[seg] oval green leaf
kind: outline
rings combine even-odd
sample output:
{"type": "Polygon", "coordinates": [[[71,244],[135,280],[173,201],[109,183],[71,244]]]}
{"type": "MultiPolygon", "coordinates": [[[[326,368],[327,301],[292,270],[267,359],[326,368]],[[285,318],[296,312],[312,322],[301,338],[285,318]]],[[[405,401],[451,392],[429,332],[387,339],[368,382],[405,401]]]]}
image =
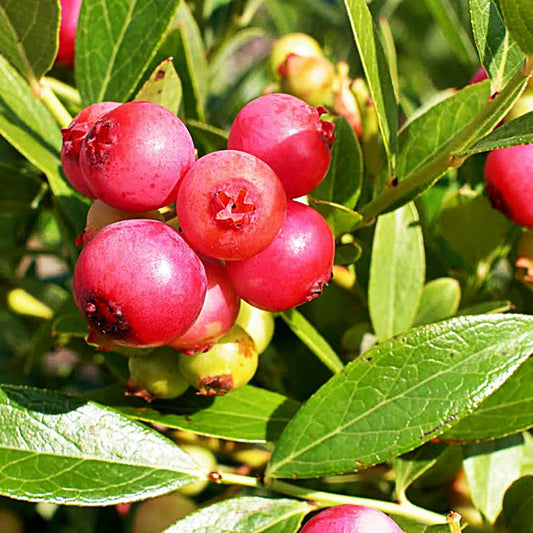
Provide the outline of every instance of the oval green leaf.
{"type": "Polygon", "coordinates": [[[356,471],[406,453],[440,434],[469,413],[506,381],[529,356],[533,348],[533,318],[526,315],[490,315],[477,317],[463,317],[414,329],[403,335],[374,347],[345,367],[343,371],[332,378],[313,395],[290,422],[278,441],[266,475],[277,478],[290,477],[308,478],[356,471]]]}
{"type": "Polygon", "coordinates": [[[425,256],[422,231],[415,205],[410,203],[399,209],[378,218],[373,243],[368,294],[370,316],[374,329],[379,340],[384,340],[408,329],[413,324],[421,300],[425,277],[425,256]]]}
{"type": "Polygon", "coordinates": [[[524,53],[529,56],[533,55],[533,11],[531,8],[530,0],[501,0],[501,5],[506,25],[512,35],[524,53]]]}
{"type": "Polygon", "coordinates": [[[0,493],[5,496],[24,500],[89,506],[118,504],[163,494],[180,487],[208,474],[200,469],[186,453],[159,433],[130,420],[108,408],[46,391],[4,384],[0,389],[0,416],[2,420],[2,440],[0,447],[2,470],[0,474],[0,493]]]}
{"type": "Polygon", "coordinates": [[[76,80],[84,106],[96,102],[107,100],[123,102],[128,98],[139,82],[144,71],[155,54],[165,32],[176,13],[181,0],[84,0],[80,12],[76,43],[76,80]]]}
{"type": "Polygon", "coordinates": [[[352,233],[361,223],[363,219],[361,215],[353,210],[338,204],[328,201],[315,199],[311,196],[309,196],[309,204],[317,210],[327,221],[335,237],[336,238],[346,233],[352,233]]]}
{"type": "Polygon", "coordinates": [[[455,278],[439,278],[429,282],[424,286],[419,309],[418,309],[414,325],[422,325],[440,321],[455,315],[458,309],[461,297],[461,289],[460,284],[455,278]]]}
{"type": "Polygon", "coordinates": [[[312,507],[308,503],[287,499],[270,499],[257,497],[246,496],[227,500],[211,505],[196,512],[177,522],[165,530],[165,533],[214,533],[248,533],[252,532],[273,533],[293,533],[297,531],[305,514],[311,511],[312,507]]]}
{"type": "Polygon", "coordinates": [[[524,476],[513,483],[504,495],[503,506],[503,517],[507,530],[514,533],[531,533],[531,525],[533,522],[533,476],[524,476]]]}
{"type": "Polygon", "coordinates": [[[60,17],[59,4],[57,0],[27,0],[20,2],[0,0],[0,52],[34,87],[45,73],[52,67],[58,48],[58,36],[60,17]]]}

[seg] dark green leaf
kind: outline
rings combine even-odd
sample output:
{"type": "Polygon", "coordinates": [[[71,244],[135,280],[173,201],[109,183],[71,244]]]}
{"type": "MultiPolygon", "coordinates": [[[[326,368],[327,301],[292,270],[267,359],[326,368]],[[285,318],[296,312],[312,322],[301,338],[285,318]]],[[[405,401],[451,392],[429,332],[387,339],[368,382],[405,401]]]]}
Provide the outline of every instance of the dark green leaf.
{"type": "Polygon", "coordinates": [[[180,4],[180,0],[84,0],[80,11],[76,43],[76,80],[84,105],[106,100],[123,102],[128,98],[137,85],[155,53],[180,4]]]}
{"type": "Polygon", "coordinates": [[[470,0],[470,9],[473,32],[481,63],[490,76],[493,92],[499,91],[511,78],[514,73],[523,63],[525,58],[517,44],[508,33],[496,1],[492,0],[470,0]]]}
{"type": "Polygon", "coordinates": [[[533,427],[533,360],[528,360],[492,395],[488,398],[469,416],[462,420],[441,436],[443,441],[469,442],[495,439],[516,433],[533,427]]]}
{"type": "Polygon", "coordinates": [[[354,208],[360,195],[363,176],[363,162],[362,155],[358,140],[353,129],[345,118],[340,118],[335,120],[335,140],[333,144],[331,163],[327,175],[318,187],[313,191],[312,195],[315,199],[330,201],[350,209],[354,208]]]}
{"type": "Polygon", "coordinates": [[[508,489],[504,496],[503,505],[503,517],[507,531],[514,533],[532,533],[531,525],[533,522],[533,476],[525,476],[514,482],[508,489]]]}
{"type": "Polygon", "coordinates": [[[449,525],[440,525],[430,526],[413,521],[413,520],[401,517],[394,517],[394,521],[400,526],[405,533],[450,533],[449,525]]]}
{"type": "Polygon", "coordinates": [[[440,321],[455,315],[459,306],[461,295],[461,288],[459,282],[453,278],[439,278],[429,282],[424,286],[419,309],[418,309],[414,325],[420,325],[440,321]]]}
{"type": "Polygon", "coordinates": [[[384,340],[408,329],[413,324],[421,300],[425,277],[425,257],[422,231],[415,206],[411,203],[393,212],[378,218],[373,244],[368,295],[370,315],[374,329],[379,340],[384,340]]]}
{"type": "Polygon", "coordinates": [[[40,79],[53,65],[58,45],[58,33],[60,17],[59,6],[57,0],[27,0],[20,2],[5,0],[0,0],[0,52],[30,83],[38,91],[37,83],[40,79]]]}
{"type": "Polygon", "coordinates": [[[306,318],[296,309],[293,309],[280,313],[280,315],[291,330],[332,372],[338,372],[343,369],[343,363],[335,352],[327,342],[306,318]]]}
{"type": "Polygon", "coordinates": [[[504,493],[511,483],[520,477],[521,462],[523,451],[523,438],[519,435],[514,435],[507,438],[486,443],[468,445],[463,448],[464,457],[463,466],[472,499],[475,507],[493,524],[501,511],[504,493]]]}
{"type": "Polygon", "coordinates": [[[465,30],[451,1],[449,0],[425,0],[425,3],[438,25],[456,56],[462,63],[468,65],[474,62],[476,57],[476,53],[469,34],[465,30]]]}
{"type": "Polygon", "coordinates": [[[397,127],[398,129],[397,105],[387,59],[385,55],[378,31],[375,26],[372,17],[365,0],[345,0],[345,4],[359,54],[375,107],[377,112],[379,127],[388,156],[389,164],[389,174],[393,176],[398,148],[397,127]]]}
{"type": "Polygon", "coordinates": [[[399,137],[399,152],[397,170],[397,175],[400,180],[413,172],[442,151],[452,138],[475,117],[487,102],[489,95],[489,83],[485,82],[468,86],[430,108],[424,113],[407,124],[401,131],[399,137]]]}
{"type": "Polygon", "coordinates": [[[503,300],[501,301],[497,301],[485,302],[460,309],[457,313],[457,316],[466,315],[492,314],[497,313],[503,313],[507,311],[512,310],[514,306],[511,301],[507,300],[503,300]]]}
{"type": "Polygon", "coordinates": [[[247,442],[268,442],[276,441],[286,425],[299,408],[299,404],[280,395],[266,390],[250,386],[246,386],[219,397],[208,398],[186,395],[175,400],[154,403],[148,407],[145,403],[134,398],[125,398],[123,387],[118,388],[102,389],[91,394],[90,399],[111,406],[131,418],[146,422],[157,423],[171,428],[180,429],[212,437],[247,442]]]}
{"type": "Polygon", "coordinates": [[[530,0],[500,0],[501,5],[506,25],[512,36],[526,55],[533,55],[533,11],[531,8],[530,0]]]}
{"type": "Polygon", "coordinates": [[[350,265],[356,262],[360,257],[362,253],[362,249],[360,245],[356,242],[350,242],[352,243],[337,245],[335,251],[334,264],[344,266],[350,265]]]}
{"type": "Polygon", "coordinates": [[[186,2],[181,2],[172,33],[172,38],[176,40],[176,52],[174,56],[174,63],[183,87],[183,99],[186,119],[206,120],[204,108],[207,96],[208,86],[208,79],[206,55],[200,31],[194,19],[186,2]]]}
{"type": "Polygon", "coordinates": [[[402,336],[385,342],[371,349],[345,367],[342,372],[333,377],[312,396],[291,421],[279,439],[267,471],[267,476],[308,478],[356,471],[407,452],[437,436],[472,411],[508,378],[529,356],[533,348],[533,318],[526,315],[491,315],[478,317],[459,318],[414,329],[402,336]]]}
{"type": "Polygon", "coordinates": [[[62,504],[89,505],[108,505],[132,501],[168,492],[206,475],[181,449],[159,434],[109,409],[50,392],[4,384],[0,389],[0,415],[2,419],[2,441],[0,448],[2,471],[0,475],[0,494],[13,498],[62,504]]]}
{"type": "Polygon", "coordinates": [[[523,145],[533,143],[533,112],[529,112],[501,126],[482,139],[470,148],[461,153],[461,155],[468,156],[478,153],[490,151],[501,148],[518,145],[523,145]]]}
{"type": "Polygon", "coordinates": [[[271,499],[249,496],[226,500],[206,507],[177,522],[164,532],[169,533],[211,533],[215,531],[219,533],[248,533],[252,532],[273,533],[293,533],[297,531],[304,515],[312,510],[308,503],[285,499],[271,499]]]}
{"type": "Polygon", "coordinates": [[[0,162],[0,209],[4,210],[21,209],[33,209],[38,207],[41,200],[47,189],[47,185],[40,178],[36,169],[24,167],[20,165],[5,163],[0,162]]]}
{"type": "Polygon", "coordinates": [[[143,100],[157,103],[169,109],[172,113],[177,114],[181,102],[182,94],[181,82],[170,58],[163,61],[154,71],[136,95],[135,100],[143,100]]]}
{"type": "Polygon", "coordinates": [[[309,204],[317,210],[327,221],[333,233],[336,238],[344,234],[353,232],[362,222],[362,218],[360,214],[344,206],[331,202],[323,200],[317,200],[310,196],[309,197],[309,204]]]}
{"type": "Polygon", "coordinates": [[[228,133],[218,128],[201,122],[190,119],[185,122],[194,140],[196,145],[199,143],[204,147],[204,153],[208,153],[214,151],[227,149],[228,133]]]}

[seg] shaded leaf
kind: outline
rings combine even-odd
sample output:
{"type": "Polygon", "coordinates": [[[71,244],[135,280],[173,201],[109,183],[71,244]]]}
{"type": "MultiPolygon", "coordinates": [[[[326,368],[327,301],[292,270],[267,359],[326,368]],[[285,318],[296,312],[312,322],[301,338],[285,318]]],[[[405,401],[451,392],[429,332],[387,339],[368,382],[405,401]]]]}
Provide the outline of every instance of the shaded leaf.
{"type": "Polygon", "coordinates": [[[39,178],[38,171],[33,168],[29,168],[19,165],[0,162],[0,209],[5,210],[30,209],[38,207],[40,200],[46,192],[48,186],[39,178]]]}
{"type": "Polygon", "coordinates": [[[35,87],[40,78],[52,67],[58,48],[58,34],[60,18],[59,5],[57,0],[26,0],[22,2],[4,0],[0,1],[0,53],[35,87]]]}
{"type": "Polygon", "coordinates": [[[526,476],[517,480],[509,487],[504,496],[503,505],[503,517],[507,530],[514,533],[531,533],[531,525],[533,522],[533,476],[526,476]]]}
{"type": "Polygon", "coordinates": [[[168,109],[176,115],[181,104],[182,92],[181,82],[170,58],[163,61],[154,71],[135,96],[135,100],[142,101],[149,101],[157,103],[168,109]]]}
{"type": "Polygon", "coordinates": [[[180,0],[84,0],[79,15],[76,43],[75,71],[77,86],[80,92],[84,106],[92,103],[106,100],[122,102],[128,98],[137,85],[155,53],[180,4],[180,0]]]}
{"type": "Polygon", "coordinates": [[[421,300],[425,276],[425,257],[422,231],[414,204],[408,204],[402,208],[378,218],[373,242],[368,295],[370,315],[374,329],[379,340],[387,339],[408,329],[413,323],[421,300]]]}
{"type": "Polygon", "coordinates": [[[208,153],[213,151],[222,150],[227,148],[228,133],[225,131],[210,125],[191,119],[190,119],[185,122],[191,134],[196,146],[199,142],[204,148],[204,153],[208,153]]]}
{"type": "Polygon", "coordinates": [[[518,434],[507,438],[486,443],[468,445],[463,447],[464,458],[463,465],[472,500],[475,507],[493,524],[501,511],[504,493],[514,480],[520,477],[520,469],[522,456],[523,438],[518,434]]]}
{"type": "Polygon", "coordinates": [[[360,245],[356,242],[346,244],[342,244],[336,247],[335,251],[334,264],[344,266],[350,265],[356,262],[360,257],[362,253],[362,249],[360,245]]]}
{"type": "Polygon", "coordinates": [[[522,50],[527,55],[533,55],[533,12],[531,8],[530,0],[500,0],[501,7],[504,15],[505,23],[511,34],[522,50]]]}
{"type": "Polygon", "coordinates": [[[455,315],[459,306],[461,295],[461,288],[459,282],[453,278],[439,278],[429,282],[424,286],[419,309],[418,309],[414,325],[420,325],[440,321],[455,315]]]}
{"type": "Polygon", "coordinates": [[[323,200],[317,200],[310,196],[309,197],[309,205],[316,209],[327,221],[335,237],[336,238],[344,234],[353,232],[362,222],[362,216],[358,213],[344,206],[331,202],[323,200]]]}
{"type": "Polygon", "coordinates": [[[344,366],[339,357],[327,342],[306,318],[296,309],[293,309],[279,313],[281,317],[296,336],[333,372],[339,372],[344,366]]]}
{"type": "Polygon", "coordinates": [[[377,112],[379,127],[388,156],[389,174],[393,176],[396,163],[396,158],[398,147],[397,128],[398,130],[397,105],[387,59],[385,55],[378,30],[375,25],[365,0],[345,0],[345,4],[359,54],[375,107],[377,112]]]}
{"type": "Polygon", "coordinates": [[[461,156],[469,156],[477,153],[491,151],[497,149],[511,146],[528,144],[533,143],[533,112],[529,112],[501,126],[482,139],[467,150],[460,153],[461,156]]]}
{"type": "Polygon", "coordinates": [[[486,314],[503,313],[507,311],[512,310],[514,306],[511,301],[507,300],[497,301],[485,302],[466,307],[459,310],[456,315],[458,316],[465,315],[473,315],[486,314]]]}
{"type": "Polygon", "coordinates": [[[49,503],[87,505],[108,505],[136,500],[165,493],[185,485],[208,473],[201,471],[187,454],[163,436],[107,408],[46,391],[3,384],[0,390],[0,415],[2,419],[2,442],[0,446],[2,470],[0,474],[0,493],[5,496],[32,501],[45,501],[49,503]]]}
{"type": "Polygon", "coordinates": [[[516,43],[507,30],[496,1],[492,0],[470,0],[470,9],[473,33],[481,62],[491,80],[492,92],[499,91],[508,82],[519,67],[523,64],[525,57],[516,43]]]}
{"type": "Polygon", "coordinates": [[[528,360],[492,395],[488,398],[471,414],[443,434],[440,438],[445,441],[468,442],[494,439],[507,436],[533,427],[533,360],[528,360]]]}
{"type": "Polygon", "coordinates": [[[196,395],[186,395],[171,401],[155,402],[149,406],[141,400],[124,397],[124,387],[113,387],[92,392],[88,397],[95,401],[111,406],[131,418],[146,422],[161,424],[170,428],[181,429],[207,436],[245,442],[269,442],[276,441],[286,425],[300,407],[298,403],[279,394],[251,386],[244,386],[223,396],[207,398],[196,395]]]}
{"type": "Polygon", "coordinates": [[[343,206],[350,209],[354,208],[360,195],[363,176],[363,160],[360,146],[356,134],[346,119],[338,117],[335,121],[335,140],[333,144],[331,163],[327,175],[317,188],[312,192],[312,196],[318,200],[326,200],[343,206]]]}
{"type": "Polygon", "coordinates": [[[215,531],[219,533],[248,533],[252,532],[277,533],[292,533],[297,531],[304,516],[312,509],[310,505],[304,502],[286,499],[270,499],[258,497],[247,496],[226,500],[206,507],[177,522],[172,526],[165,530],[165,533],[211,533],[215,531]]]}
{"type": "Polygon", "coordinates": [[[266,473],[267,477],[293,477],[306,478],[357,471],[407,452],[436,437],[469,413],[506,381],[529,356],[533,348],[533,318],[526,315],[491,315],[455,319],[414,329],[403,335],[380,344],[346,366],[342,372],[334,376],[312,396],[289,423],[278,442],[266,473]]]}

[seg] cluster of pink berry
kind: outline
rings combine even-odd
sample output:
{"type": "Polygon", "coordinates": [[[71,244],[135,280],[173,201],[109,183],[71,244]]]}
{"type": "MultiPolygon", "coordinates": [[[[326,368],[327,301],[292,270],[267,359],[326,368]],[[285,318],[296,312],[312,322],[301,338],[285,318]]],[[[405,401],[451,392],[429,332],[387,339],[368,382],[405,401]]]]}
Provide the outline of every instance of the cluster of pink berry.
{"type": "Polygon", "coordinates": [[[230,130],[228,149],[210,153],[195,161],[195,149],[190,133],[178,117],[157,103],[137,101],[121,104],[106,101],[86,107],[63,132],[62,164],[67,178],[79,192],[96,200],[88,213],[86,230],[77,242],[84,246],[75,268],[73,286],[75,301],[91,330],[90,338],[101,345],[118,345],[141,348],[169,345],[186,354],[207,350],[230,330],[236,319],[241,298],[256,307],[275,312],[290,309],[319,295],[331,276],[334,253],[334,239],[326,221],[313,209],[292,199],[311,192],[325,176],[330,163],[334,124],[320,119],[323,111],[287,94],[271,94],[252,101],[239,112],[230,130]],[[166,223],[159,209],[175,205],[177,221],[166,223]]]}

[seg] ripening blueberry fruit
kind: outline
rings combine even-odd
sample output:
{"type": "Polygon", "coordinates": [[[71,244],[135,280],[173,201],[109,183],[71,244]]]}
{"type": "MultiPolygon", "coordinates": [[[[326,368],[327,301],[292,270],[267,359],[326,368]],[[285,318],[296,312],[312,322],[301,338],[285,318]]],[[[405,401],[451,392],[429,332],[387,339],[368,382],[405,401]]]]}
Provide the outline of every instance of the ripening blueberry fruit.
{"type": "Polygon", "coordinates": [[[272,75],[277,78],[279,77],[279,68],[283,63],[289,54],[295,54],[302,57],[322,57],[322,52],[321,47],[317,41],[309,35],[302,33],[291,33],[282,36],[275,41],[271,52],[269,64],[272,75]]]}
{"type": "Polygon", "coordinates": [[[347,504],[331,507],[318,513],[305,524],[300,531],[300,533],[402,533],[402,531],[396,523],[384,513],[374,508],[358,505],[347,504]]]}
{"type": "Polygon", "coordinates": [[[74,271],[73,292],[76,303],[89,326],[98,333],[100,339],[106,339],[120,345],[136,347],[151,347],[167,345],[190,328],[198,316],[204,301],[207,284],[205,271],[201,261],[176,230],[161,222],[152,220],[125,220],[110,225],[100,230],[81,252],[74,271]]]}
{"type": "Polygon", "coordinates": [[[232,150],[240,150],[254,155],[269,165],[280,179],[289,198],[299,197],[313,191],[325,177],[331,161],[331,150],[334,139],[334,124],[320,119],[320,115],[326,111],[322,108],[313,107],[296,97],[288,94],[270,94],[255,99],[242,108],[235,118],[229,133],[228,148],[232,150]]]}
{"type": "Polygon", "coordinates": [[[95,197],[94,193],[87,182],[80,167],[80,153],[82,144],[85,137],[96,121],[108,112],[122,104],[116,102],[101,102],[90,105],[85,108],[76,116],[68,127],[61,130],[63,141],[61,153],[61,159],[64,172],[68,180],[75,189],[82,194],[91,198],[95,197]]]}
{"type": "Polygon", "coordinates": [[[80,157],[80,165],[90,188],[98,199],[119,210],[137,212],[158,209],[174,202],[179,182],[194,161],[194,145],[188,130],[178,117],[161,105],[152,102],[134,101],[124,104],[112,110],[96,122],[83,141],[80,157]]]}
{"type": "Polygon", "coordinates": [[[323,287],[331,278],[335,248],[333,235],[325,219],[315,209],[291,200],[287,203],[287,214],[282,228],[271,244],[265,249],[251,258],[225,264],[232,283],[240,297],[255,307],[274,312],[284,311],[311,300],[321,294],[323,287]]]}
{"type": "Polygon", "coordinates": [[[69,68],[73,68],[74,64],[75,50],[75,41],[79,15],[82,0],[60,0],[61,8],[61,14],[59,34],[59,46],[55,62],[56,65],[69,68]]]}
{"type": "Polygon", "coordinates": [[[281,227],[285,214],[287,201],[282,184],[269,166],[252,155],[232,150],[222,150],[205,155],[192,166],[180,183],[176,204],[176,213],[184,236],[194,249],[210,257],[222,260],[232,261],[250,257],[262,250],[272,241],[281,227]]]}
{"type": "Polygon", "coordinates": [[[485,180],[487,192],[492,205],[517,224],[529,228],[533,228],[533,144],[514,146],[495,150],[489,153],[485,166],[485,180]]]}
{"type": "Polygon", "coordinates": [[[207,292],[201,312],[192,327],[183,335],[177,338],[170,346],[180,352],[190,355],[200,351],[207,351],[225,334],[232,328],[239,312],[240,299],[229,280],[227,273],[222,263],[216,260],[205,257],[201,257],[207,277],[207,292]]]}

